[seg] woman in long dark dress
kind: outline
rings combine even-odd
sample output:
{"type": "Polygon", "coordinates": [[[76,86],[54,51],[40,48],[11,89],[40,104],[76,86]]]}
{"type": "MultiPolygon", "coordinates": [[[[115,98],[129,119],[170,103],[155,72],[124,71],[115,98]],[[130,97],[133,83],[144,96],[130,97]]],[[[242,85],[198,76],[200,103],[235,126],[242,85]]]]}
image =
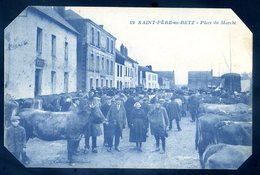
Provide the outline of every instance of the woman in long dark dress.
{"type": "Polygon", "coordinates": [[[145,113],[143,109],[141,109],[141,104],[138,102],[136,102],[134,106],[135,108],[132,110],[131,115],[130,131],[130,135],[129,140],[131,142],[135,142],[136,144],[137,150],[141,152],[142,151],[141,146],[142,148],[142,142],[146,142],[146,123],[146,117],[145,113]]]}

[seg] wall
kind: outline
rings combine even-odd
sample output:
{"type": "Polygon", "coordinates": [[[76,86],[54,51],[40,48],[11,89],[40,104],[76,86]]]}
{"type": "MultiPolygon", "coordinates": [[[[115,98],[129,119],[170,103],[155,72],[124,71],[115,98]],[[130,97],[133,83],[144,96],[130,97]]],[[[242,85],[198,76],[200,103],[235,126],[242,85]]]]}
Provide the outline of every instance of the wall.
{"type": "Polygon", "coordinates": [[[85,38],[87,43],[87,66],[88,64],[86,81],[87,83],[87,91],[88,91],[92,88],[90,83],[90,79],[93,79],[93,88],[95,89],[99,87],[101,87],[101,80],[103,80],[103,86],[107,86],[106,82],[108,81],[108,87],[115,87],[114,79],[115,73],[115,42],[116,40],[107,34],[102,28],[92,24],[91,22],[87,22],[87,28],[86,26],[87,31],[86,35],[87,37],[85,38]],[[90,63],[91,55],[92,53],[94,56],[94,70],[90,63]],[[106,38],[109,37],[110,44],[109,45],[109,51],[107,51],[106,44],[106,38]],[[91,28],[94,28],[94,44],[92,44],[92,35],[91,28]],[[99,70],[96,70],[97,58],[98,55],[99,57],[99,70]],[[100,33],[100,47],[98,47],[98,36],[97,32],[99,31],[100,33]],[[111,52],[111,40],[113,40],[113,52],[111,52]],[[109,70],[107,73],[107,59],[109,62],[109,70]],[[102,67],[102,58],[104,58],[104,70],[102,67]],[[111,61],[113,66],[112,73],[112,75],[110,71],[111,67],[111,61]],[[98,87],[96,84],[96,80],[98,80],[98,87]],[[111,83],[112,80],[112,85],[111,83]]]}
{"type": "Polygon", "coordinates": [[[159,88],[158,79],[158,74],[151,72],[146,71],[145,74],[146,72],[145,84],[145,88],[150,89],[148,88],[154,89],[159,88]],[[154,78],[154,79],[152,78],[153,76],[154,78]]]}
{"type": "Polygon", "coordinates": [[[9,93],[16,98],[30,98],[34,97],[35,75],[35,69],[36,49],[37,27],[43,28],[42,53],[42,58],[45,62],[42,75],[42,91],[41,95],[47,95],[51,94],[51,75],[52,67],[51,44],[51,36],[52,34],[56,35],[56,51],[57,59],[55,67],[57,80],[56,87],[56,93],[60,93],[64,92],[64,49],[65,41],[68,41],[68,59],[69,61],[67,69],[69,73],[69,86],[68,91],[71,92],[76,91],[76,45],[77,39],[76,35],[58,25],[52,21],[30,11],[24,10],[5,30],[5,93],[9,93]]]}

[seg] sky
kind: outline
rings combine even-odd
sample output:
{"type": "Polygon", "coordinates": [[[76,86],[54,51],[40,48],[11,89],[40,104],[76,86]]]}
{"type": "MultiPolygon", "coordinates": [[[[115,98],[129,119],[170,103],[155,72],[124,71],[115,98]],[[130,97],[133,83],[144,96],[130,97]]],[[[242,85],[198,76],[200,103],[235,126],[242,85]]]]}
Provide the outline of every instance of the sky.
{"type": "Polygon", "coordinates": [[[71,9],[85,18],[88,18],[100,25],[104,25],[104,29],[117,38],[116,43],[116,48],[119,49],[122,42],[128,49],[128,55],[139,62],[141,66],[152,65],[153,71],[175,71],[175,84],[187,84],[188,78],[188,71],[208,71],[213,69],[213,75],[218,76],[230,72],[230,64],[231,66],[231,72],[240,73],[246,72],[251,74],[252,70],[252,33],[231,9],[214,9],[168,8],[146,8],[104,7],[66,7],[66,9],[71,9]],[[131,21],[135,21],[134,25],[131,21]]]}

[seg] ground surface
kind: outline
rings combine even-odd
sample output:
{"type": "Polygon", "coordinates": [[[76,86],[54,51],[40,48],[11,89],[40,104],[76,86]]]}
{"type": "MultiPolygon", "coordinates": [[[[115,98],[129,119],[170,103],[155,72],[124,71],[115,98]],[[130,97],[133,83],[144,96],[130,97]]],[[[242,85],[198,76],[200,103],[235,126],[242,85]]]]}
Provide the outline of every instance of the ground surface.
{"type": "MultiPolygon", "coordinates": [[[[173,123],[174,129],[168,132],[169,136],[166,140],[166,154],[161,154],[158,152],[154,152],[155,146],[155,141],[153,136],[149,135],[146,142],[143,145],[143,152],[138,152],[135,149],[135,144],[129,142],[129,130],[127,127],[123,132],[123,138],[120,143],[121,152],[117,152],[113,149],[112,152],[107,152],[105,147],[103,147],[103,135],[98,137],[98,152],[97,154],[90,152],[86,154],[83,152],[84,144],[84,137],[80,143],[80,151],[79,155],[75,156],[75,163],[74,167],[81,168],[152,168],[195,169],[200,168],[199,160],[197,151],[195,149],[195,123],[191,123],[189,118],[182,118],[181,122],[182,132],[176,132],[176,122],[173,123]]],[[[71,167],[67,162],[66,140],[50,141],[44,141],[37,138],[29,140],[27,144],[27,154],[31,160],[29,167],[71,167]]]]}

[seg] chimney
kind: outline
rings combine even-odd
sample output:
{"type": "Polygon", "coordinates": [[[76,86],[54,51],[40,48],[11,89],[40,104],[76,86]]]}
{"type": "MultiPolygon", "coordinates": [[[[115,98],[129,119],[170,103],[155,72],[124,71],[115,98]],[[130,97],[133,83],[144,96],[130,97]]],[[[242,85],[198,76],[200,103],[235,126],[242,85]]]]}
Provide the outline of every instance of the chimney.
{"type": "Polygon", "coordinates": [[[105,26],[103,25],[98,25],[102,28],[105,26]]]}
{"type": "Polygon", "coordinates": [[[124,52],[124,45],[122,43],[120,47],[120,53],[124,55],[125,55],[124,52]]]}
{"type": "Polygon", "coordinates": [[[125,56],[128,56],[128,50],[126,46],[125,49],[125,56]]]}
{"type": "Polygon", "coordinates": [[[55,6],[54,8],[58,14],[59,13],[62,17],[65,17],[65,7],[63,6],[55,6]]]}
{"type": "Polygon", "coordinates": [[[145,66],[152,71],[152,66],[150,65],[145,66]]]}

